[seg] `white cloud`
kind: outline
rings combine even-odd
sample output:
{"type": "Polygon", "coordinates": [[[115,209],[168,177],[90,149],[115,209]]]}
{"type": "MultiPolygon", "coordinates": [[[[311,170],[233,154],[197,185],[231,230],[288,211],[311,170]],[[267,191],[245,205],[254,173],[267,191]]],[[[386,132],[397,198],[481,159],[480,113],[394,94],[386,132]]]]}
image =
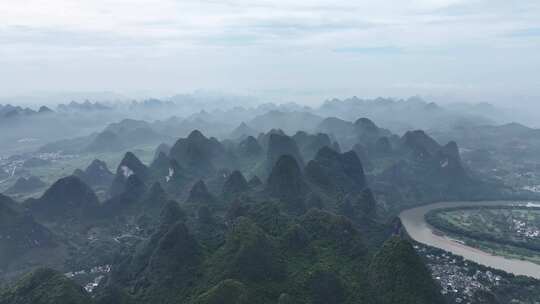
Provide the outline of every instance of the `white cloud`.
{"type": "MultiPolygon", "coordinates": [[[[455,83],[457,87],[489,87],[489,83],[522,83],[530,90],[535,90],[531,83],[532,72],[540,63],[537,53],[540,47],[538,31],[540,27],[540,3],[535,0],[512,1],[500,0],[414,0],[407,1],[375,0],[354,1],[346,0],[261,1],[230,0],[4,0],[0,2],[0,59],[0,81],[7,85],[4,92],[40,89],[76,89],[87,90],[116,89],[129,90],[145,86],[149,89],[193,89],[199,87],[221,87],[237,89],[268,89],[301,86],[306,89],[324,86],[359,88],[359,81],[374,88],[393,88],[392,83],[455,83]],[[500,74],[516,66],[518,77],[500,74]],[[358,75],[370,74],[369,79],[350,79],[358,75]],[[470,66],[485,69],[471,71],[470,66]]],[[[436,90],[447,87],[418,85],[418,90],[436,90]]]]}

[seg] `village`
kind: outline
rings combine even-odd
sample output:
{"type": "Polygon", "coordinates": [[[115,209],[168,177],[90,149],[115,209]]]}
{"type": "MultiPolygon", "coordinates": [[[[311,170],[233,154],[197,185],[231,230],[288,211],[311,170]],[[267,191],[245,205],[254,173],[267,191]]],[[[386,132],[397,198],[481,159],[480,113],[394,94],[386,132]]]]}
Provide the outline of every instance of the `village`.
{"type": "Polygon", "coordinates": [[[474,303],[475,293],[479,291],[490,291],[499,286],[504,282],[502,276],[495,274],[490,270],[481,269],[475,264],[465,261],[461,258],[437,249],[430,248],[423,245],[417,244],[414,247],[418,254],[423,257],[432,274],[433,278],[440,284],[441,292],[447,299],[451,303],[459,303],[463,304],[474,303]]]}

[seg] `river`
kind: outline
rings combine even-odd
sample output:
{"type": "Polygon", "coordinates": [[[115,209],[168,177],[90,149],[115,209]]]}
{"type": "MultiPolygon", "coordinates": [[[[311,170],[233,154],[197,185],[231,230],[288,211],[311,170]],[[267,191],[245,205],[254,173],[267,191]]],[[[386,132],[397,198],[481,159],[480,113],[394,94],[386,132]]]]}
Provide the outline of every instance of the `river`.
{"type": "Polygon", "coordinates": [[[527,261],[515,259],[511,259],[491,254],[463,244],[444,235],[434,233],[435,229],[425,221],[425,217],[426,213],[432,210],[451,207],[480,206],[531,206],[531,203],[521,202],[494,201],[488,202],[447,202],[431,204],[410,209],[403,211],[399,216],[405,229],[410,236],[416,241],[430,246],[439,248],[463,257],[468,260],[487,266],[505,271],[517,275],[524,275],[540,279],[540,265],[527,261]]]}

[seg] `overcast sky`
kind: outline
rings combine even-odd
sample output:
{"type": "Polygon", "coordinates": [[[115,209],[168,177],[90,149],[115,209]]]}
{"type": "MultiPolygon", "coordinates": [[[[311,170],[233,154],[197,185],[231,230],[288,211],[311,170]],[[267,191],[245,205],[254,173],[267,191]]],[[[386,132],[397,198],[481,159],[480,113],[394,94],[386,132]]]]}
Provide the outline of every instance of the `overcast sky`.
{"type": "Polygon", "coordinates": [[[203,89],[311,100],[323,99],[332,96],[405,96],[417,94],[477,101],[496,101],[535,100],[540,94],[540,1],[536,0],[348,0],[249,1],[239,0],[0,0],[0,96],[29,95],[37,92],[112,91],[130,95],[143,94],[165,95],[203,89]]]}

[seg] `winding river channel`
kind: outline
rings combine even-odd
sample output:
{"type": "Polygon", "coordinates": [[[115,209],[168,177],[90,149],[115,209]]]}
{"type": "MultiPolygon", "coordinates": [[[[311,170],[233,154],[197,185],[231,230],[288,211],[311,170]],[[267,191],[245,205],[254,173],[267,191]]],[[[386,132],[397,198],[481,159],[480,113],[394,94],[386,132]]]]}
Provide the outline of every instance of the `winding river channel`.
{"type": "MultiPolygon", "coordinates": [[[[517,275],[524,275],[540,279],[540,265],[531,262],[515,259],[509,259],[501,256],[493,255],[472,247],[467,246],[440,233],[435,233],[435,229],[425,221],[425,217],[426,213],[432,210],[451,207],[484,206],[524,206],[531,205],[531,203],[521,202],[495,201],[487,202],[448,202],[436,203],[405,210],[399,216],[406,231],[416,241],[430,246],[439,248],[463,257],[468,260],[487,266],[505,271],[517,275]]],[[[539,206],[535,202],[534,206],[539,206]]]]}

